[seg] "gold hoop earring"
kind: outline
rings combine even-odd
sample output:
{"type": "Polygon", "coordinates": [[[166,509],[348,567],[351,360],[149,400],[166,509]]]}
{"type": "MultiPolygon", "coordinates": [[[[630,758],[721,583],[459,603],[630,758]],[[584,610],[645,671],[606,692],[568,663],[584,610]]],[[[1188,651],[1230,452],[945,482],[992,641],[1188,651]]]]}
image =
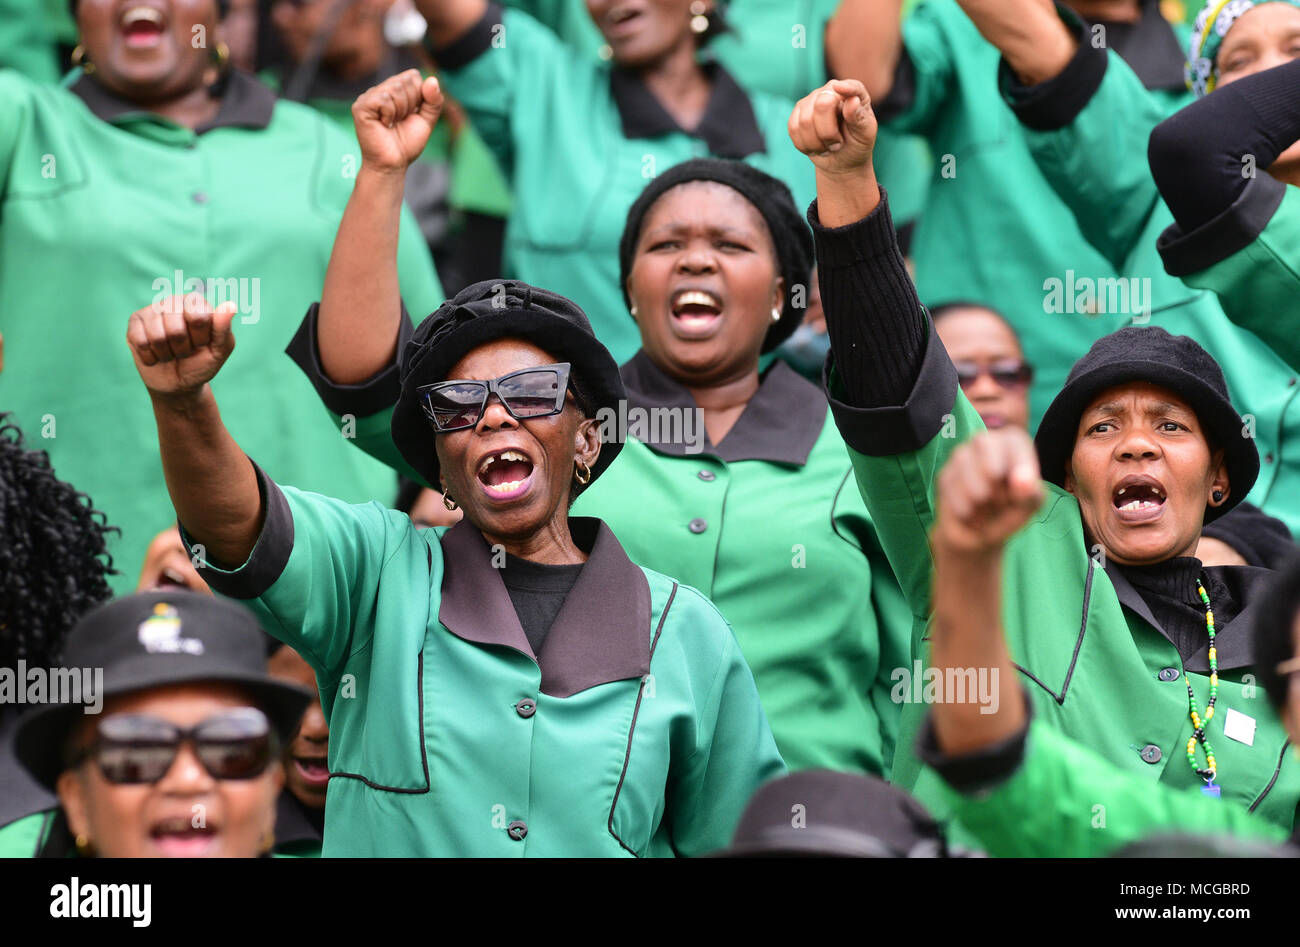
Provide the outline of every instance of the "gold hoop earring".
{"type": "Polygon", "coordinates": [[[585,485],[589,483],[591,479],[592,473],[590,466],[580,458],[576,462],[578,468],[575,472],[575,479],[581,485],[585,485]]]}
{"type": "Polygon", "coordinates": [[[74,68],[81,67],[86,74],[90,74],[95,72],[95,68],[94,64],[86,60],[86,52],[83,44],[79,43],[72,52],[71,57],[71,64],[74,68]]]}
{"type": "Polygon", "coordinates": [[[84,857],[89,857],[93,852],[93,848],[89,839],[85,834],[77,834],[74,841],[75,846],[78,854],[84,857]]]}
{"type": "Polygon", "coordinates": [[[230,60],[230,50],[228,44],[223,41],[218,41],[215,46],[214,51],[214,62],[219,71],[224,69],[230,60]]]}
{"type": "Polygon", "coordinates": [[[454,511],[459,508],[456,502],[450,494],[444,491],[443,500],[444,506],[449,511],[454,511]]]}
{"type": "Polygon", "coordinates": [[[693,0],[689,8],[692,17],[690,23],[690,28],[694,33],[699,34],[706,32],[709,27],[709,21],[707,15],[707,6],[704,0],[693,0]]]}

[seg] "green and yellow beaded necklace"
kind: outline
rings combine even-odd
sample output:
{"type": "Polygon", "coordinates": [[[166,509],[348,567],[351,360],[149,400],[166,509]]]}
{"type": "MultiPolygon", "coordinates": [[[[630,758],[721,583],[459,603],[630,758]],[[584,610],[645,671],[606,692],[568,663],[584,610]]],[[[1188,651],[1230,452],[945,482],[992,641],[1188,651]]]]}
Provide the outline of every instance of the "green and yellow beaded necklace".
{"type": "Polygon", "coordinates": [[[1210,600],[1202,582],[1198,579],[1197,590],[1206,610],[1206,623],[1209,640],[1208,659],[1210,671],[1210,688],[1204,719],[1200,717],[1199,707],[1191,683],[1190,675],[1186,676],[1190,713],[1194,731],[1187,744],[1187,759],[1194,772],[1206,781],[1203,793],[1210,796],[1219,796],[1220,787],[1214,783],[1217,776],[1217,764],[1214,752],[1207,738],[1205,729],[1214,715],[1218,683],[1214,617],[1210,600]],[[1198,742],[1203,746],[1207,765],[1203,768],[1197,765],[1196,748],[1198,742]]]}

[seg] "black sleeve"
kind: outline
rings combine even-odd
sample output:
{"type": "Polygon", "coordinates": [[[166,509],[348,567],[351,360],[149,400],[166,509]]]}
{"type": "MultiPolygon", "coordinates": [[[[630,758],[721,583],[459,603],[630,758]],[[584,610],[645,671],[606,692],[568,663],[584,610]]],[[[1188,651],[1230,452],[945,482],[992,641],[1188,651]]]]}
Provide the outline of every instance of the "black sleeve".
{"type": "Polygon", "coordinates": [[[1081,19],[1058,3],[1058,12],[1079,43],[1076,53],[1060,74],[1037,85],[1023,85],[1004,58],[999,65],[999,84],[1007,103],[1022,124],[1033,130],[1046,132],[1058,130],[1071,124],[1100,88],[1107,69],[1108,57],[1106,48],[1094,46],[1088,39],[1086,26],[1081,19]]]}
{"type": "Polygon", "coordinates": [[[1150,136],[1148,156],[1154,180],[1174,217],[1177,232],[1161,238],[1163,244],[1211,225],[1216,225],[1219,260],[1236,252],[1257,238],[1281,200],[1285,185],[1265,173],[1281,153],[1300,137],[1300,60],[1234,81],[1195,101],[1158,125],[1150,136]],[[1228,239],[1236,246],[1222,245],[1228,239]]]}
{"type": "Polygon", "coordinates": [[[352,414],[357,417],[367,417],[395,406],[400,395],[400,384],[396,353],[401,352],[413,331],[408,311],[402,303],[398,338],[393,361],[370,378],[360,383],[348,385],[335,383],[326,376],[320,362],[317,334],[319,303],[312,303],[299,328],[286,348],[286,353],[309,379],[326,407],[336,415],[352,414]]]}
{"type": "Polygon", "coordinates": [[[921,761],[935,770],[942,779],[954,789],[965,794],[973,794],[991,790],[1014,775],[1023,763],[1027,738],[1033,712],[1031,703],[1025,698],[1026,718],[1024,728],[1004,740],[970,753],[959,755],[946,754],[938,746],[933,727],[932,717],[927,714],[917,739],[917,755],[921,761]]]}
{"type": "Polygon", "coordinates": [[[489,2],[484,16],[461,36],[448,45],[440,48],[433,47],[426,38],[422,41],[425,48],[440,69],[458,69],[473,61],[491,48],[493,38],[497,33],[496,27],[503,23],[503,9],[498,3],[489,2]]]}

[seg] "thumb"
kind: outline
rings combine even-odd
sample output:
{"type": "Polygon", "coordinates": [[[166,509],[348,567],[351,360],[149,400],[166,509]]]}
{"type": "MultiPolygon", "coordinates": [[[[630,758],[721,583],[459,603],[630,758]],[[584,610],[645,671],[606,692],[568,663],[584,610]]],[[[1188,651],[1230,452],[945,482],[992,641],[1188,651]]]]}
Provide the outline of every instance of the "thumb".
{"type": "Polygon", "coordinates": [[[442,111],[444,103],[444,97],[437,78],[430,76],[424,80],[421,86],[422,100],[418,110],[420,115],[430,122],[430,124],[436,123],[442,111]]]}
{"type": "Polygon", "coordinates": [[[219,305],[212,315],[211,334],[211,348],[224,358],[233,350],[235,343],[232,327],[232,322],[237,309],[236,302],[228,301],[219,305]]]}

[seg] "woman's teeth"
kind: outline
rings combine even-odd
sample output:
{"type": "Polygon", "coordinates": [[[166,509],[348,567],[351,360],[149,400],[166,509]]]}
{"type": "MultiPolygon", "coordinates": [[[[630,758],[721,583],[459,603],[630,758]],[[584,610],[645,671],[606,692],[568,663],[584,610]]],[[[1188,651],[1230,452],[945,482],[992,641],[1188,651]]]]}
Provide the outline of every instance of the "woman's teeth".
{"type": "Polygon", "coordinates": [[[478,471],[479,475],[484,474],[493,463],[499,461],[515,461],[527,463],[530,462],[528,457],[522,453],[516,450],[510,449],[495,455],[490,455],[483,460],[478,471]]]}

